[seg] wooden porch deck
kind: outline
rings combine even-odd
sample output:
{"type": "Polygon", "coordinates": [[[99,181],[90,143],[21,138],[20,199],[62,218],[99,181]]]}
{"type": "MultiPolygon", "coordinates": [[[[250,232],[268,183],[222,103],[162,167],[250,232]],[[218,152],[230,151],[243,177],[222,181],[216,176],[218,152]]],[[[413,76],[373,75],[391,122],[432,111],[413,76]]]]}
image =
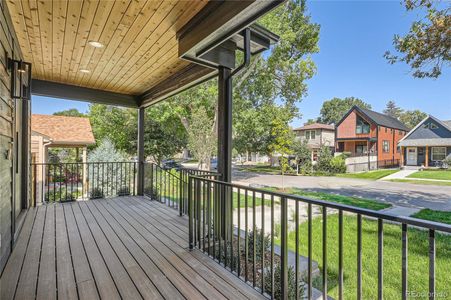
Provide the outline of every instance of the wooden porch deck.
{"type": "Polygon", "coordinates": [[[198,250],[188,251],[188,218],[178,216],[178,212],[159,203],[143,197],[118,197],[118,198],[46,205],[30,209],[27,215],[18,241],[0,279],[0,299],[109,299],[261,299],[263,296],[198,250]]]}

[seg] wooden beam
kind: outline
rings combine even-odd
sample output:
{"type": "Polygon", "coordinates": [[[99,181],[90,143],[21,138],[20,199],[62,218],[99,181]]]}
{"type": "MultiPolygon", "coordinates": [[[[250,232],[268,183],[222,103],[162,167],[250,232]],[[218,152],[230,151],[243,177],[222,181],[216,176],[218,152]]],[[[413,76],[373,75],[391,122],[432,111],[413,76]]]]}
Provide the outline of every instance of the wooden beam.
{"type": "Polygon", "coordinates": [[[138,97],[138,102],[141,107],[147,107],[178,93],[214,77],[217,75],[217,70],[194,64],[190,64],[186,68],[164,80],[138,97]]]}
{"type": "Polygon", "coordinates": [[[179,41],[179,57],[195,57],[200,53],[205,53],[219,45],[248,26],[255,22],[258,18],[284,2],[279,0],[273,1],[261,1],[250,0],[246,1],[211,1],[194,17],[183,27],[177,33],[177,38],[179,41]]]}
{"type": "Polygon", "coordinates": [[[34,79],[32,81],[32,94],[34,95],[58,98],[95,103],[128,107],[137,108],[138,104],[136,96],[95,89],[54,82],[34,79]]]}

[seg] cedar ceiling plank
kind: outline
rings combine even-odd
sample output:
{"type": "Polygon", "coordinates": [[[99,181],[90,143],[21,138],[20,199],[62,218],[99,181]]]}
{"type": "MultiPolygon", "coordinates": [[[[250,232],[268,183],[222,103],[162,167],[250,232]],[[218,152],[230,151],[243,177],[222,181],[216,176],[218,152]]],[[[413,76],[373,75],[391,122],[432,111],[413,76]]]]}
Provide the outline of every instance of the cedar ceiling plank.
{"type": "MultiPolygon", "coordinates": [[[[158,12],[155,18],[155,29],[146,37],[135,41],[127,50],[117,63],[113,67],[108,75],[107,79],[101,87],[108,89],[114,89],[115,85],[122,77],[123,72],[126,72],[150,47],[157,42],[162,33],[165,32],[170,25],[168,21],[165,21],[166,17],[172,14],[175,9],[173,5],[176,1],[168,2],[167,9],[158,12]]],[[[180,2],[175,5],[177,7],[186,5],[186,2],[180,2]]]]}
{"type": "Polygon", "coordinates": [[[83,1],[68,1],[68,7],[67,9],[68,13],[66,19],[65,33],[64,36],[63,53],[61,67],[60,78],[57,80],[63,82],[68,82],[71,61],[74,47],[75,43],[75,37],[77,36],[78,28],[80,20],[81,13],[84,3],[83,1]]]}
{"type": "Polygon", "coordinates": [[[53,8],[52,10],[53,1],[36,1],[39,19],[39,24],[41,40],[42,44],[43,60],[44,65],[46,66],[45,71],[45,78],[53,81],[52,60],[52,30],[53,8]]]}
{"type": "MultiPolygon", "coordinates": [[[[123,1],[109,2],[102,1],[92,24],[89,34],[88,40],[92,40],[97,41],[103,44],[105,47],[100,49],[89,46],[85,44],[85,48],[83,50],[83,54],[80,60],[76,64],[79,69],[87,69],[92,72],[94,66],[91,63],[92,54],[98,51],[103,51],[110,43],[112,34],[117,27],[119,22],[128,6],[128,4],[123,1]]],[[[80,73],[79,70],[74,73],[75,78],[73,82],[80,85],[90,77],[90,73],[80,73]]]]}
{"type": "MultiPolygon", "coordinates": [[[[32,72],[39,72],[38,74],[41,76],[45,76],[45,70],[43,57],[42,50],[42,42],[40,34],[39,19],[36,4],[34,1],[23,1],[22,3],[24,11],[26,11],[25,15],[31,15],[32,31],[34,36],[35,42],[36,40],[35,48],[28,50],[33,53],[33,57],[28,58],[34,60],[30,61],[38,66],[32,68],[32,72]]],[[[16,30],[16,33],[21,34],[21,30],[16,30]]],[[[23,29],[22,32],[26,32],[23,29]]],[[[28,51],[23,51],[26,52],[28,51]]]]}
{"type": "Polygon", "coordinates": [[[192,2],[188,2],[188,6],[185,5],[178,10],[177,7],[168,16],[169,20],[168,23],[173,24],[162,34],[161,34],[158,40],[147,52],[142,55],[138,55],[139,59],[133,66],[129,67],[128,71],[124,73],[123,77],[119,80],[120,85],[116,87],[120,90],[126,91],[130,82],[138,80],[141,78],[147,78],[152,77],[152,73],[158,70],[150,66],[160,59],[158,52],[163,52],[164,56],[169,51],[175,54],[178,50],[171,45],[176,45],[177,42],[175,38],[176,28],[181,26],[191,19],[202,6],[204,6],[204,2],[196,2],[195,6],[192,2]],[[174,24],[171,20],[176,20],[174,24]]]}
{"type": "MultiPolygon", "coordinates": [[[[91,31],[93,22],[97,12],[101,9],[103,9],[102,14],[108,14],[108,9],[105,7],[100,7],[100,1],[86,1],[83,6],[80,15],[80,19],[75,37],[75,41],[70,61],[70,63],[67,67],[69,71],[67,75],[67,81],[72,82],[74,81],[79,72],[79,63],[82,57],[88,40],[88,36],[91,31]]],[[[103,20],[99,16],[99,21],[103,20]]]]}
{"type": "Polygon", "coordinates": [[[121,42],[119,43],[117,48],[108,47],[103,53],[98,66],[91,75],[94,81],[93,85],[95,88],[99,88],[100,83],[104,80],[109,72],[132,43],[137,39],[139,39],[139,35],[151,31],[154,27],[152,25],[152,21],[156,12],[161,9],[162,3],[165,1],[162,0],[158,1],[148,1],[131,26],[121,42]]]}
{"type": "Polygon", "coordinates": [[[140,31],[149,21],[157,10],[163,0],[159,1],[147,1],[132,23],[128,20],[123,24],[127,26],[127,30],[120,30],[114,33],[116,34],[114,39],[118,39],[115,47],[110,46],[105,49],[101,54],[97,67],[93,71],[91,77],[92,87],[98,87],[99,80],[101,79],[102,73],[104,73],[105,69],[108,64],[114,65],[117,56],[121,55],[123,47],[125,51],[125,45],[130,45],[136,37],[140,31]],[[120,36],[117,36],[117,33],[120,33],[120,36]]]}
{"type": "Polygon", "coordinates": [[[53,27],[52,33],[53,33],[52,53],[53,69],[55,76],[59,77],[61,74],[61,68],[63,52],[64,36],[67,14],[67,0],[61,0],[53,2],[53,14],[54,18],[53,27]]]}

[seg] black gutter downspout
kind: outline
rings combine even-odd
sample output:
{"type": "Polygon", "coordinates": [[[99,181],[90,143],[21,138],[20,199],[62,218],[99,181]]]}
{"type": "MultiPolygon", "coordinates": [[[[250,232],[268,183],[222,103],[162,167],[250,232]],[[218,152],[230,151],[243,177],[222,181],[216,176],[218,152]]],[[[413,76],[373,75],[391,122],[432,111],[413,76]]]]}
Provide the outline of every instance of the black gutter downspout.
{"type": "Polygon", "coordinates": [[[144,196],[144,126],[145,112],[145,108],[142,107],[138,109],[138,126],[137,149],[138,162],[137,171],[137,189],[136,191],[138,196],[144,196]]]}
{"type": "MultiPolygon", "coordinates": [[[[232,101],[232,77],[237,74],[249,65],[251,53],[250,50],[250,29],[246,28],[243,33],[244,35],[244,60],[242,64],[233,71],[229,68],[222,66],[218,67],[218,125],[217,129],[218,141],[218,161],[217,165],[221,181],[226,182],[231,182],[232,178],[232,101]]],[[[233,234],[230,230],[229,220],[231,220],[232,208],[231,209],[232,192],[229,187],[223,186],[220,192],[220,200],[221,222],[221,230],[220,235],[226,239],[231,238],[233,234]]]]}

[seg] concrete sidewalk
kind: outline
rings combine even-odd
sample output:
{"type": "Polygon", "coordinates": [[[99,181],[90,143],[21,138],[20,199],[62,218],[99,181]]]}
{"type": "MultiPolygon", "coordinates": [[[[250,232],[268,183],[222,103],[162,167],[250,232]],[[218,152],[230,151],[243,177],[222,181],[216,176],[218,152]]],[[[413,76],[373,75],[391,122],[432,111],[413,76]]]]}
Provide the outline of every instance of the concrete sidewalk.
{"type": "Polygon", "coordinates": [[[401,170],[395,173],[389,175],[378,180],[382,181],[385,180],[400,179],[404,179],[408,176],[418,171],[419,170],[413,169],[415,170],[409,169],[404,169],[406,170],[401,170]]]}

